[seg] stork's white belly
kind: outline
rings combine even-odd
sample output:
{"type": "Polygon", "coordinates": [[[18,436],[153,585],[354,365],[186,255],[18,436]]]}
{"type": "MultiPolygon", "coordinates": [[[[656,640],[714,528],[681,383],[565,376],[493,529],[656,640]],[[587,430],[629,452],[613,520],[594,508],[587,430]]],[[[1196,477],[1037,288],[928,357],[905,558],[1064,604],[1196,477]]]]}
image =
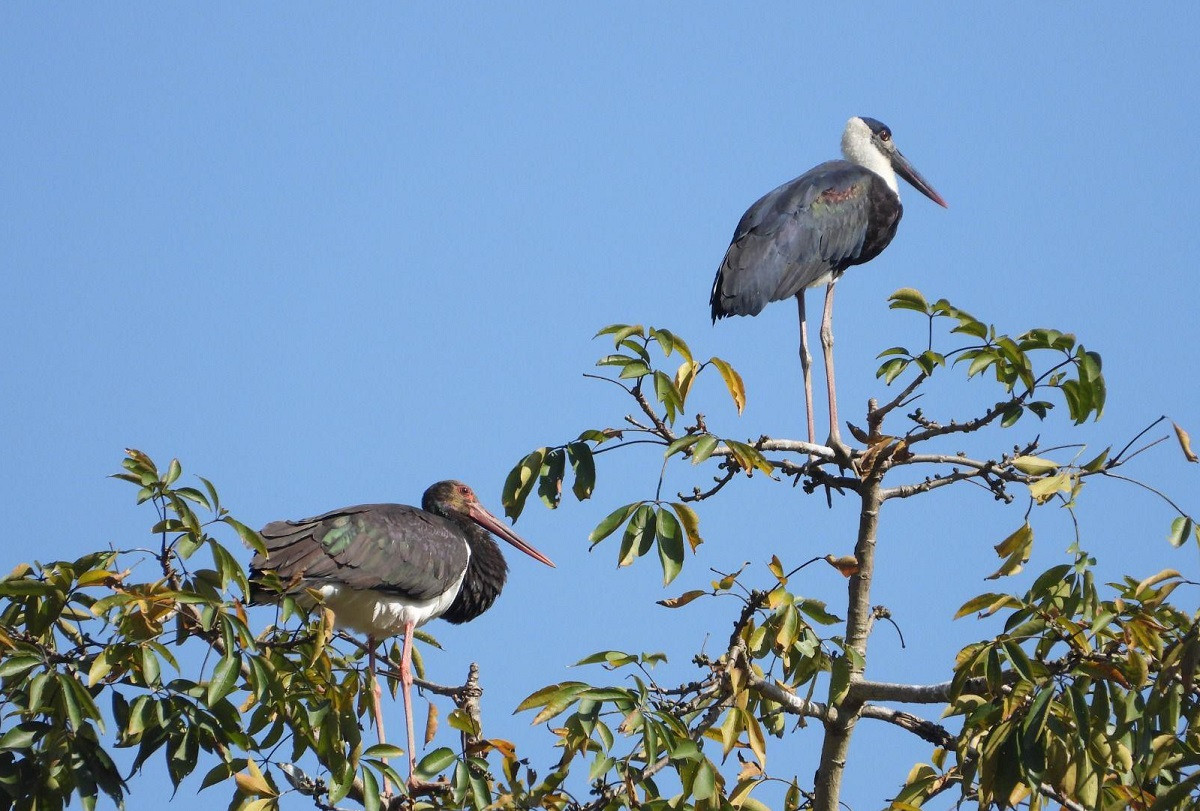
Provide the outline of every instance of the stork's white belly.
{"type": "Polygon", "coordinates": [[[369,590],[356,590],[334,584],[323,584],[315,589],[323,595],[327,607],[334,613],[336,624],[374,637],[385,637],[401,633],[409,622],[417,627],[443,614],[452,604],[459,591],[465,574],[465,570],[456,582],[441,595],[427,600],[416,600],[369,590]]]}

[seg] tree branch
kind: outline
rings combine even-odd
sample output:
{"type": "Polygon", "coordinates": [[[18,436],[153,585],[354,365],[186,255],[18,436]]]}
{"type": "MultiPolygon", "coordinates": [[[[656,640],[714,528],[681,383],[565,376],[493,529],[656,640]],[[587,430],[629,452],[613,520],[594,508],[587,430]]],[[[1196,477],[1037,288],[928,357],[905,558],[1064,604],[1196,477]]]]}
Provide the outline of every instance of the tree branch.
{"type": "Polygon", "coordinates": [[[931,704],[948,702],[950,698],[951,681],[928,685],[899,684],[862,680],[851,684],[849,694],[861,702],[874,701],[894,701],[915,704],[931,704]]]}

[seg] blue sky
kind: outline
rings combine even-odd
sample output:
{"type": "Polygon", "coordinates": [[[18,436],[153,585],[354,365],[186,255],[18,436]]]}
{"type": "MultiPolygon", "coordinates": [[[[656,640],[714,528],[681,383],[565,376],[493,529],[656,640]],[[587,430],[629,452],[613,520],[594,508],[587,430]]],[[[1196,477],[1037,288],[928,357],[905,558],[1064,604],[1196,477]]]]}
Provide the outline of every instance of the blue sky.
{"type": "MultiPolygon", "coordinates": [[[[744,374],[751,402],[740,421],[714,390],[706,413],[715,431],[803,438],[794,306],[774,305],[757,318],[710,324],[706,296],[738,217],[759,195],[836,153],[842,125],[851,114],[887,121],[905,153],[951,205],[944,211],[903,186],[906,213],[893,246],[840,284],[835,325],[842,415],[860,423],[863,402],[884,390],[873,374],[880,349],[923,340],[919,320],[886,310],[886,295],[906,285],[949,300],[1012,332],[1043,325],[1072,331],[1104,356],[1110,404],[1101,422],[1070,432],[1062,416],[993,438],[997,452],[1032,437],[1120,445],[1162,413],[1200,435],[1194,188],[1200,183],[1195,6],[1083,13],[1077,6],[942,4],[881,15],[876,4],[708,6],[616,4],[580,9],[527,3],[513,9],[405,5],[3,6],[0,14],[0,258],[8,273],[0,308],[0,439],[6,530],[0,567],[140,543],[151,520],[126,486],[108,479],[129,445],[213,479],[233,513],[253,525],[364,501],[416,502],[427,484],[452,475],[471,483],[496,510],[505,473],[529,449],[618,421],[628,409],[608,388],[580,377],[606,348],[590,336],[609,322],[643,322],[676,330],[703,356],[722,355],[744,374]]],[[[790,561],[851,550],[854,512],[756,479],[701,507],[707,544],[665,594],[653,561],[617,572],[611,543],[587,554],[586,532],[617,503],[652,495],[658,466],[651,453],[632,468],[606,457],[593,503],[527,511],[517,528],[560,565],[554,572],[513,556],[510,586],[493,612],[465,627],[429,626],[449,650],[428,657],[435,679],[453,683],[472,658],[482,662],[490,734],[516,738],[535,752],[549,738],[508,711],[537,686],[581,675],[565,666],[597,649],[667,650],[686,679],[690,651],[725,634],[735,607],[666,612],[652,601],[707,582],[709,568],[764,563],[773,550],[790,561]]],[[[959,646],[987,629],[948,618],[996,566],[990,547],[1022,522],[1022,511],[963,489],[885,511],[874,602],[889,605],[906,635],[905,650],[883,629],[873,640],[873,677],[940,681],[959,646]]],[[[1196,549],[1172,551],[1164,541],[1170,514],[1141,490],[1099,483],[1080,504],[1084,546],[1099,556],[1104,579],[1173,566],[1196,576],[1196,549]]],[[[924,751],[890,729],[861,735],[844,799],[854,807],[879,806],[924,751]]],[[[1132,469],[1197,510],[1197,472],[1167,445],[1132,469]]],[[[1039,511],[1033,572],[1061,561],[1072,530],[1060,510],[1039,511]]],[[[811,730],[774,756],[773,768],[810,776],[818,742],[811,730]]],[[[937,388],[947,413],[994,400],[996,394],[945,382],[937,388]]],[[[827,571],[797,586],[837,606],[845,583],[827,571]]],[[[703,480],[685,466],[669,474],[666,487],[686,491],[703,480]]],[[[184,787],[173,806],[196,809],[214,798],[184,787]]]]}

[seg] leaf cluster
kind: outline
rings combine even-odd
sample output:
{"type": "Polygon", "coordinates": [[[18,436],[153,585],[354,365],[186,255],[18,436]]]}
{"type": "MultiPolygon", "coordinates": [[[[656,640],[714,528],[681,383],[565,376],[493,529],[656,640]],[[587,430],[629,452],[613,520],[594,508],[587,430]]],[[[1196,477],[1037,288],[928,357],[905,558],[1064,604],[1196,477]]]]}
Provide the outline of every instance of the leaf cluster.
{"type": "Polygon", "coordinates": [[[1194,678],[1200,657],[1197,621],[1169,603],[1168,596],[1185,582],[1177,571],[1165,570],[1145,579],[1108,584],[1114,595],[1104,600],[1094,581],[1089,558],[1081,553],[1074,563],[1048,568],[1025,594],[986,593],[967,601],[957,615],[1004,615],[1004,631],[993,638],[964,648],[957,657],[946,713],[963,717],[952,764],[947,766],[947,751],[936,752],[933,764],[914,768],[894,807],[920,807],[928,798],[956,784],[983,805],[1054,807],[1053,797],[1070,797],[1082,807],[1100,809],[1171,809],[1200,804],[1200,692],[1194,678]]]}

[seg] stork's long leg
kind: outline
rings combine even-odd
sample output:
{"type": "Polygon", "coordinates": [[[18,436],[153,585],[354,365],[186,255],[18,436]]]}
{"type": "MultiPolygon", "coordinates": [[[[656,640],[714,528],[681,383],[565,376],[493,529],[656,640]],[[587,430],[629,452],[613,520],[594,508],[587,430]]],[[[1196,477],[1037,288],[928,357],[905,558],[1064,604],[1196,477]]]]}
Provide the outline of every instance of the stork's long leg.
{"type": "Polygon", "coordinates": [[[403,690],[403,699],[408,738],[409,782],[410,787],[416,785],[415,774],[415,740],[411,696],[411,690],[413,682],[411,670],[412,641],[415,628],[415,623],[409,622],[405,624],[400,674],[403,690]]]}
{"type": "Polygon", "coordinates": [[[835,285],[837,281],[831,281],[827,287],[820,334],[824,355],[824,361],[826,370],[827,386],[830,420],[830,445],[837,451],[845,448],[840,439],[840,425],[837,408],[833,352],[832,313],[835,285]]]}
{"type": "Polygon", "coordinates": [[[800,329],[800,347],[799,351],[802,368],[803,382],[806,411],[808,438],[809,444],[815,444],[815,425],[812,402],[811,365],[812,359],[808,343],[805,304],[805,289],[796,294],[798,309],[800,329]]]}

